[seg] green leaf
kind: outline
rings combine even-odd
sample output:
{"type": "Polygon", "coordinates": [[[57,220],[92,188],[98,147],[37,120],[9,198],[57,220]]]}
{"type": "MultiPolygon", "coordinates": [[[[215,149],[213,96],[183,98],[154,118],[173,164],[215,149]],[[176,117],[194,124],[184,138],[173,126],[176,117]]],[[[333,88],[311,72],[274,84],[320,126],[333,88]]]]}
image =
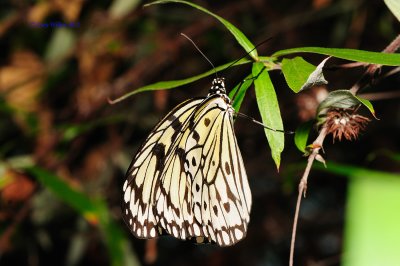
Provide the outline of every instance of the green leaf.
{"type": "Polygon", "coordinates": [[[311,47],[301,47],[299,48],[294,48],[285,50],[281,50],[277,52],[272,55],[274,57],[279,57],[292,54],[299,53],[313,53],[327,55],[343,59],[374,64],[377,64],[393,66],[400,66],[400,54],[391,54],[387,53],[375,52],[361,50],[341,48],[333,48],[311,47]]]}
{"type": "Polygon", "coordinates": [[[330,162],[327,170],[320,166],[315,165],[319,169],[323,171],[350,177],[346,208],[345,231],[343,266],[361,265],[365,266],[386,265],[397,265],[400,260],[399,245],[400,247],[400,211],[400,174],[373,170],[369,169],[330,162]]]}
{"type": "MultiPolygon", "coordinates": [[[[283,130],[283,124],[280,112],[279,105],[277,98],[276,93],[270,78],[268,71],[263,71],[264,67],[263,63],[257,62],[253,63],[252,72],[254,77],[258,76],[258,78],[254,80],[256,96],[257,100],[258,107],[260,111],[262,122],[267,126],[271,128],[279,130],[283,130]]],[[[280,132],[276,132],[268,129],[264,129],[271,151],[272,157],[278,169],[280,165],[280,156],[284,148],[284,134],[280,132]]]]}
{"type": "MultiPolygon", "coordinates": [[[[114,100],[109,100],[110,104],[114,104],[136,94],[147,91],[161,90],[168,89],[172,89],[184,85],[188,84],[200,79],[214,74],[219,71],[223,70],[231,66],[236,61],[233,61],[217,67],[204,73],[184,79],[179,80],[167,81],[163,81],[155,83],[141,87],[122,96],[114,100]]],[[[236,66],[253,62],[252,60],[246,59],[245,58],[240,60],[232,66],[236,66]]]]}
{"type": "Polygon", "coordinates": [[[99,217],[97,215],[99,206],[94,202],[92,201],[80,191],[73,189],[67,183],[63,181],[57,176],[40,168],[32,166],[26,169],[26,170],[38,179],[45,187],[50,189],[53,192],[61,199],[73,208],[79,212],[86,218],[90,221],[94,223],[98,222],[99,217]]]}
{"type": "Polygon", "coordinates": [[[63,59],[72,50],[74,45],[76,41],[76,37],[74,31],[65,27],[55,28],[54,32],[46,49],[45,60],[51,63],[56,63],[63,59]]]}
{"type": "Polygon", "coordinates": [[[368,154],[367,159],[368,162],[370,162],[374,160],[379,156],[381,156],[385,157],[390,160],[400,163],[400,153],[397,153],[387,149],[381,149],[368,154]]]}
{"type": "Polygon", "coordinates": [[[327,57],[327,58],[323,60],[309,76],[307,80],[300,89],[300,91],[311,88],[315,86],[319,86],[328,84],[328,83],[325,78],[323,72],[323,68],[326,62],[330,57],[327,57]]]}
{"type": "Polygon", "coordinates": [[[384,0],[385,3],[390,10],[400,23],[400,1],[398,0],[384,0]]]}
{"type": "Polygon", "coordinates": [[[134,10],[140,3],[142,1],[136,0],[114,0],[112,4],[109,9],[109,12],[112,18],[120,18],[126,15],[130,12],[134,10]]]}
{"type": "Polygon", "coordinates": [[[303,123],[296,129],[294,139],[296,147],[301,151],[301,152],[306,153],[307,139],[308,141],[309,134],[315,122],[314,120],[311,120],[304,123],[303,123]]]}
{"type": "Polygon", "coordinates": [[[302,87],[306,82],[311,74],[316,68],[315,66],[311,64],[306,61],[301,57],[294,57],[296,58],[290,59],[283,58],[282,63],[282,71],[286,81],[289,87],[296,93],[300,91],[302,87]]]}
{"type": "MultiPolygon", "coordinates": [[[[91,199],[82,192],[72,187],[57,176],[45,170],[38,167],[33,166],[25,169],[28,173],[33,175],[42,185],[51,191],[61,200],[83,215],[91,224],[98,225],[105,238],[105,241],[109,251],[112,265],[126,265],[126,246],[129,245],[127,240],[118,225],[113,221],[109,212],[108,213],[107,205],[103,200],[97,199],[91,199]]],[[[129,259],[133,262],[132,265],[140,265],[136,257],[131,253],[129,259]]]]}
{"type": "Polygon", "coordinates": [[[368,108],[368,109],[375,118],[376,118],[374,109],[372,104],[369,100],[359,97],[360,96],[355,96],[364,106],[368,108]]]}
{"type": "Polygon", "coordinates": [[[229,94],[229,97],[232,101],[233,99],[232,107],[236,110],[234,111],[239,112],[242,102],[247,91],[249,87],[250,87],[254,80],[252,77],[252,75],[250,73],[244,80],[234,87],[229,94]],[[236,96],[235,97],[235,98],[232,97],[236,96]]]}
{"type": "Polygon", "coordinates": [[[257,52],[254,48],[256,48],[243,33],[237,28],[232,24],[223,18],[198,5],[195,4],[187,1],[177,0],[160,0],[162,1],[157,1],[147,4],[143,5],[146,6],[144,7],[156,4],[175,3],[179,3],[188,5],[193,7],[206,13],[207,14],[212,16],[221,22],[232,34],[247,53],[250,53],[250,55],[253,59],[257,60],[258,57],[257,52]]]}
{"type": "Polygon", "coordinates": [[[354,95],[348,90],[335,90],[337,91],[330,92],[325,100],[321,102],[317,110],[318,117],[325,115],[327,110],[331,108],[338,108],[345,109],[353,107],[359,104],[361,104],[365,106],[371,111],[372,115],[374,115],[374,110],[371,103],[368,100],[359,98],[354,95]]]}

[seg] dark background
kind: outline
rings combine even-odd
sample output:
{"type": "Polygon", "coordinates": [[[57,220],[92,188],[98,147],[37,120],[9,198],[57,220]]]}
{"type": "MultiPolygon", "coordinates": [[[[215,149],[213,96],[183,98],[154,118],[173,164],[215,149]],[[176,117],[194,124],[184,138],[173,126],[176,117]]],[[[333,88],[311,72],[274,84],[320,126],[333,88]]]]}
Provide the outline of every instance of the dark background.
{"type": "MultiPolygon", "coordinates": [[[[104,198],[112,216],[132,244],[131,252],[143,263],[161,265],[287,265],[297,187],[306,159],[294,146],[293,136],[287,136],[279,174],[276,169],[262,128],[245,120],[236,120],[235,129],[248,174],[254,202],[247,237],[233,247],[199,246],[166,237],[151,242],[135,239],[120,219],[120,200],[125,172],[136,150],[158,120],[177,104],[193,96],[203,96],[208,92],[212,76],[174,90],[141,93],[113,106],[106,101],[142,86],[160,81],[185,78],[210,70],[209,64],[179,32],[189,35],[216,66],[242,57],[245,53],[232,36],[218,21],[195,9],[179,4],[159,5],[143,8],[140,2],[123,14],[111,10],[117,1],[2,1],[0,6],[0,152],[2,180],[12,180],[0,183],[0,265],[110,265],[108,253],[98,229],[50,192],[31,175],[9,164],[13,159],[24,165],[26,160],[55,174],[89,196],[104,198]],[[46,28],[32,26],[31,22],[75,22],[75,27],[46,28]],[[60,34],[59,43],[51,45],[59,28],[68,31],[60,34]]],[[[238,0],[234,1],[195,1],[233,23],[255,44],[273,38],[258,48],[259,54],[267,56],[278,50],[306,46],[335,47],[382,51],[399,33],[399,24],[381,0],[342,0],[287,1],[238,0]]],[[[307,197],[302,203],[296,249],[295,265],[339,265],[342,248],[347,179],[312,170],[307,197]]],[[[398,99],[392,98],[373,102],[379,120],[373,120],[357,141],[334,141],[328,136],[324,146],[326,160],[387,171],[398,171],[400,167],[378,152],[384,150],[399,151],[400,109],[398,99]],[[378,154],[372,161],[370,154],[378,154]]],[[[280,71],[273,71],[271,75],[277,92],[286,129],[293,129],[312,116],[316,103],[308,110],[300,99],[304,94],[295,95],[287,86],[280,71]]],[[[359,69],[327,69],[326,74],[329,83],[328,89],[349,89],[364,71],[359,69]]],[[[249,66],[231,67],[220,74],[226,77],[228,91],[250,72],[249,66]]],[[[400,75],[394,75],[366,89],[369,93],[399,90],[400,75]]],[[[253,88],[246,95],[241,111],[260,120],[253,88]]],[[[316,65],[325,57],[315,55],[304,55],[305,59],[316,65]]],[[[310,91],[305,101],[312,103],[315,95],[310,91]]],[[[328,65],[342,64],[347,62],[333,59],[328,65]]]]}

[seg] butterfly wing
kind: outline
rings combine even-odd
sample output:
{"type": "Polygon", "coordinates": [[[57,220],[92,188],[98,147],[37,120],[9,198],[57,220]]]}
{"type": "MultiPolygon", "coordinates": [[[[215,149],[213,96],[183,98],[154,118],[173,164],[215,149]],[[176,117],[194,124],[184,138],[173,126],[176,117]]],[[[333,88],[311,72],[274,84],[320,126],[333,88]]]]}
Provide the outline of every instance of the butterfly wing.
{"type": "Polygon", "coordinates": [[[158,123],[139,149],[128,169],[123,187],[123,211],[122,215],[125,222],[133,234],[139,238],[152,238],[161,234],[161,228],[158,223],[160,213],[157,213],[155,207],[155,194],[162,186],[160,178],[161,174],[165,171],[165,162],[171,155],[170,150],[176,146],[176,140],[179,136],[183,126],[188,123],[189,119],[197,105],[204,100],[199,98],[186,101],[177,106],[158,123]]]}
{"type": "Polygon", "coordinates": [[[216,96],[205,102],[203,110],[199,110],[194,117],[194,124],[186,141],[186,159],[188,163],[187,171],[192,183],[192,207],[195,223],[189,227],[194,232],[190,235],[196,238],[197,242],[215,242],[221,246],[229,246],[241,240],[246,234],[251,204],[251,194],[242,158],[237,143],[233,128],[232,110],[222,97],[216,96]]]}
{"type": "Polygon", "coordinates": [[[193,239],[197,242],[215,242],[222,246],[232,245],[244,237],[246,233],[251,203],[251,195],[242,159],[233,130],[232,110],[223,97],[215,95],[205,99],[189,100],[171,111],[156,127],[147,139],[133,161],[127,173],[127,181],[124,185],[124,201],[125,206],[124,217],[132,232],[137,236],[143,238],[155,237],[163,231],[181,239],[193,239]]]}

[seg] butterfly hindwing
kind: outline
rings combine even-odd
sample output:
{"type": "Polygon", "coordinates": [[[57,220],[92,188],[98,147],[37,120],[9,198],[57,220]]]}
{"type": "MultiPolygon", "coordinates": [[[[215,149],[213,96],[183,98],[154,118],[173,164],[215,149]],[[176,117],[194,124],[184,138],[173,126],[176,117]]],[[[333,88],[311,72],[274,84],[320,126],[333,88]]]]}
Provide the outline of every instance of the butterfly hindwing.
{"type": "Polygon", "coordinates": [[[233,129],[233,110],[226,95],[217,93],[211,94],[207,97],[189,100],[177,106],[155,127],[134,158],[128,170],[124,187],[124,195],[123,218],[134,235],[140,238],[153,238],[165,232],[179,239],[191,239],[198,243],[209,242],[224,246],[232,245],[242,239],[246,234],[247,227],[251,205],[251,194],[243,162],[233,129]]]}

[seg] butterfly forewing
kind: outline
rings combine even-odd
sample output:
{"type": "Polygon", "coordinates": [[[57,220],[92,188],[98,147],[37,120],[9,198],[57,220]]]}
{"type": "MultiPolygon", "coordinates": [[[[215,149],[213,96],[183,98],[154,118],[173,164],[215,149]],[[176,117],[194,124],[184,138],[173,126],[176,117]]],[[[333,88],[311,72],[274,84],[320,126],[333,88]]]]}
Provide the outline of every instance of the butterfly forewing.
{"type": "Polygon", "coordinates": [[[241,156],[233,129],[232,109],[225,94],[216,93],[203,98],[189,100],[174,108],[154,129],[139,150],[127,172],[127,179],[124,185],[124,203],[123,217],[133,234],[141,238],[152,238],[165,232],[179,239],[191,239],[197,242],[211,242],[223,246],[231,245],[242,239],[246,234],[247,227],[251,205],[251,195],[246,174],[241,156]]]}

